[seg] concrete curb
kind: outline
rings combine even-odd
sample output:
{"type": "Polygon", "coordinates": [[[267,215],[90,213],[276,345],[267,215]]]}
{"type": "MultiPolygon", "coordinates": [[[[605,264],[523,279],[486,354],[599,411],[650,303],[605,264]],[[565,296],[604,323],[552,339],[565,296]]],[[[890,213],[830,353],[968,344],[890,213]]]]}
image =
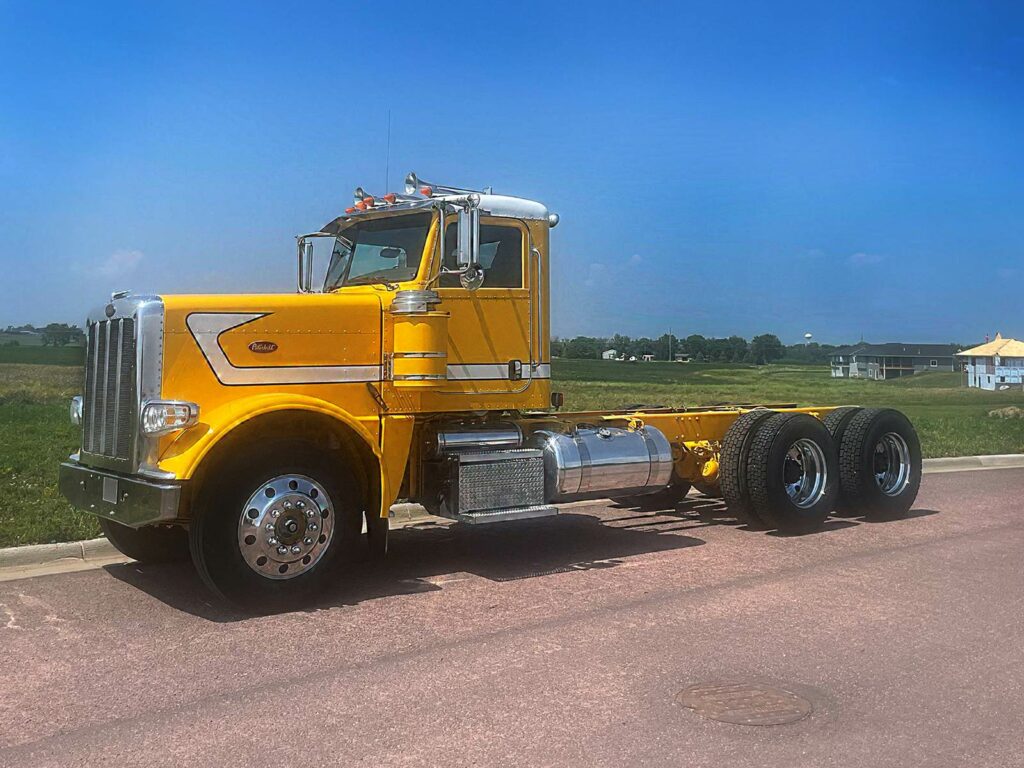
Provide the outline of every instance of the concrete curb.
{"type": "Polygon", "coordinates": [[[1003,454],[997,455],[954,457],[926,459],[923,462],[923,472],[928,473],[935,473],[983,469],[1020,468],[1024,466],[1024,454],[1003,454]]]}
{"type": "MultiPolygon", "coordinates": [[[[124,557],[105,537],[91,540],[0,548],[0,569],[36,567],[64,560],[88,562],[124,557]]],[[[393,507],[391,518],[396,528],[432,518],[421,505],[413,504],[398,504],[393,507]]]]}
{"type": "MultiPolygon", "coordinates": [[[[85,541],[22,546],[0,549],[0,570],[16,568],[27,568],[43,566],[61,561],[80,561],[85,563],[123,557],[104,537],[85,541]]],[[[925,474],[963,471],[1013,468],[1024,468],[1024,454],[1005,454],[997,455],[924,459],[923,470],[925,474]]],[[[392,507],[391,516],[394,527],[402,527],[431,519],[442,520],[431,515],[419,504],[402,503],[392,507]]],[[[589,506],[601,501],[600,500],[583,502],[566,506],[589,506]]]]}
{"type": "Polygon", "coordinates": [[[121,554],[104,538],[90,540],[50,544],[32,545],[0,549],[0,569],[7,568],[38,566],[61,560],[74,560],[87,561],[109,558],[121,554]]]}

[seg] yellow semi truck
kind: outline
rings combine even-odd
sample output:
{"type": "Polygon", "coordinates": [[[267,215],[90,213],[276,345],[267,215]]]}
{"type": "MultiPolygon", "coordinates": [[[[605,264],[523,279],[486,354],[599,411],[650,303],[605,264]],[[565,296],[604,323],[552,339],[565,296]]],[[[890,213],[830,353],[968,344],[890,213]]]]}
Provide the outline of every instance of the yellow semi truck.
{"type": "Polygon", "coordinates": [[[771,404],[700,408],[632,407],[610,412],[562,412],[560,395],[551,391],[549,320],[550,233],[559,217],[537,201],[425,182],[409,173],[404,194],[370,195],[357,188],[354,205],[319,231],[298,238],[298,291],[279,294],[142,296],[120,291],[88,317],[84,391],[71,403],[71,419],[81,427],[81,449],[60,466],[60,489],[73,505],[97,515],[109,540],[124,553],[143,562],[191,556],[204,581],[227,600],[253,608],[301,598],[334,579],[342,563],[386,552],[389,511],[398,500],[419,502],[431,512],[470,525],[555,515],[560,503],[595,497],[673,502],[694,487],[723,498],[731,514],[753,526],[801,532],[818,526],[834,511],[893,517],[910,509],[922,476],[920,444],[910,421],[894,410],[771,404]]]}

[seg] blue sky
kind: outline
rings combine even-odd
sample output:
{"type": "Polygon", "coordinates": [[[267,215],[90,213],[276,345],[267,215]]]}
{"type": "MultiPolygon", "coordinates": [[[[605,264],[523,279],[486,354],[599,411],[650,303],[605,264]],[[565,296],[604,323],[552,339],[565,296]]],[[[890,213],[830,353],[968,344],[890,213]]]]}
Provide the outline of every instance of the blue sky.
{"type": "Polygon", "coordinates": [[[793,343],[810,330],[821,341],[973,341],[992,333],[1024,337],[1024,9],[1019,3],[830,3],[516,4],[344,3],[56,4],[0,1],[0,268],[7,279],[0,324],[80,320],[113,289],[180,292],[291,290],[294,284],[294,234],[318,228],[348,205],[354,185],[384,192],[387,110],[392,110],[390,187],[410,168],[427,178],[538,198],[563,217],[553,236],[553,330],[556,334],[721,335],[772,332],[793,343]]]}

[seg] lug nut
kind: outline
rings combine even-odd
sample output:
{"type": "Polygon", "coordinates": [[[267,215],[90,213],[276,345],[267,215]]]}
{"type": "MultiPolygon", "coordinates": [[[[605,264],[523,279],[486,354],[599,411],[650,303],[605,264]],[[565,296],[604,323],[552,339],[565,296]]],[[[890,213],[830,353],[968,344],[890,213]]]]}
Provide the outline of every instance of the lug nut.
{"type": "Polygon", "coordinates": [[[311,523],[308,525],[308,529],[312,531],[317,531],[318,527],[316,523],[311,523]]]}
{"type": "Polygon", "coordinates": [[[296,507],[299,509],[304,509],[305,507],[305,503],[301,500],[296,503],[296,507]]]}
{"type": "Polygon", "coordinates": [[[304,540],[304,544],[308,546],[312,545],[314,540],[310,537],[306,537],[304,540]]]}
{"type": "Polygon", "coordinates": [[[301,547],[297,545],[293,545],[291,548],[291,553],[296,554],[300,553],[301,549],[301,547]]]}
{"type": "Polygon", "coordinates": [[[273,531],[275,527],[273,523],[269,522],[268,522],[265,527],[267,531],[273,531]]]}
{"type": "Polygon", "coordinates": [[[271,516],[275,518],[279,517],[280,515],[280,510],[275,509],[271,511],[271,516]]]}
{"type": "Polygon", "coordinates": [[[277,552],[282,555],[286,554],[288,553],[288,549],[286,546],[282,545],[283,546],[278,547],[277,552]]]}
{"type": "Polygon", "coordinates": [[[316,514],[314,510],[310,509],[305,511],[307,512],[305,513],[308,518],[314,518],[316,514]]]}
{"type": "Polygon", "coordinates": [[[293,504],[289,501],[285,501],[283,505],[285,509],[291,509],[293,504]]]}
{"type": "Polygon", "coordinates": [[[272,546],[276,545],[279,541],[274,537],[273,536],[268,539],[268,544],[272,546]]]}

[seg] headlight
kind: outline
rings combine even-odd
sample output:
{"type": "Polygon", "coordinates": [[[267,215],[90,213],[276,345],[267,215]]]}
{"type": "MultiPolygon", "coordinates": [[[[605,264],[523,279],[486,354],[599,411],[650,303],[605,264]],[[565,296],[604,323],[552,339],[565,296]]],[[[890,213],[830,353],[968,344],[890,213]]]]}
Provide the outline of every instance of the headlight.
{"type": "Polygon", "coordinates": [[[83,396],[74,396],[70,402],[70,419],[72,424],[79,427],[82,423],[83,405],[83,396]]]}
{"type": "Polygon", "coordinates": [[[195,403],[180,401],[149,401],[144,406],[141,420],[143,432],[149,435],[157,435],[164,434],[189,427],[198,422],[199,406],[195,403]]]}

